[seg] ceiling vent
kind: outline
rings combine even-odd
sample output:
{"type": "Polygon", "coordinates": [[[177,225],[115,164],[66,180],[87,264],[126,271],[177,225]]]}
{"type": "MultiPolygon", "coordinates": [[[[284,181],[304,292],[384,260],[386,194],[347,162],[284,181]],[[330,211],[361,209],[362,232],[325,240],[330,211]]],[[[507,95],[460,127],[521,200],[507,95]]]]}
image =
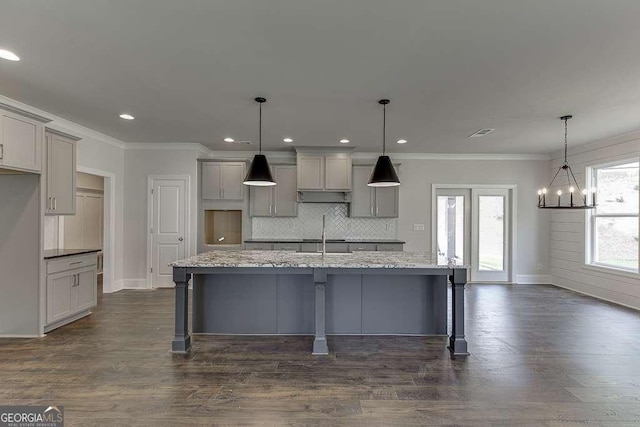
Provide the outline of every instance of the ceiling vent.
{"type": "Polygon", "coordinates": [[[494,131],[496,129],[486,128],[485,129],[481,129],[469,136],[470,138],[481,137],[485,136],[494,131]]]}

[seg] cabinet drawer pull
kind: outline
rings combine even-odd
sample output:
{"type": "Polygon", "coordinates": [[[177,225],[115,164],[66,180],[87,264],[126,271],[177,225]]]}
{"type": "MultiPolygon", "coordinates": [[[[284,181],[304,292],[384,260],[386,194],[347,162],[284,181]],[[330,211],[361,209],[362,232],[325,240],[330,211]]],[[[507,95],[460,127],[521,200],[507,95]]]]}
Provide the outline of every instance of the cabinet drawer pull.
{"type": "Polygon", "coordinates": [[[71,266],[74,265],[81,264],[84,262],[82,261],[78,261],[74,262],[71,262],[67,265],[71,266]]]}

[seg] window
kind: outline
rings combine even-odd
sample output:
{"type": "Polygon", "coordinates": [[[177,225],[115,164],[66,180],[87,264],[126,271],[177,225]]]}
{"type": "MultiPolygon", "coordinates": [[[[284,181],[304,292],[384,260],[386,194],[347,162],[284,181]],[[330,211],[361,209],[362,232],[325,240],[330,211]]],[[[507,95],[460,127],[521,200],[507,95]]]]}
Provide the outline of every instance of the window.
{"type": "Polygon", "coordinates": [[[629,160],[621,163],[591,168],[591,186],[596,188],[596,208],[590,211],[589,224],[589,256],[588,263],[596,266],[640,273],[639,257],[640,247],[639,237],[640,219],[640,202],[639,198],[640,190],[639,162],[635,160],[629,160]]]}

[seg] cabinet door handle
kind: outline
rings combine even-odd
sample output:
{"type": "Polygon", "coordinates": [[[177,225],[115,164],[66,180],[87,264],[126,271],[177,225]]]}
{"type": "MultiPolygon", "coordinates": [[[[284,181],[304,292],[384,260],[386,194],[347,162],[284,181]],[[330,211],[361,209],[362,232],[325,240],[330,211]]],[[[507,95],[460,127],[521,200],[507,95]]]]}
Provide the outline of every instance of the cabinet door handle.
{"type": "Polygon", "coordinates": [[[57,210],[57,202],[56,197],[53,197],[53,210],[57,210]]]}
{"type": "Polygon", "coordinates": [[[278,205],[274,206],[274,214],[278,215],[277,214],[277,206],[278,205]]]}
{"type": "Polygon", "coordinates": [[[2,160],[4,156],[4,144],[0,144],[0,160],[2,160]]]}
{"type": "Polygon", "coordinates": [[[379,208],[380,207],[376,206],[376,216],[378,216],[379,212],[379,208]]]}
{"type": "Polygon", "coordinates": [[[370,209],[371,215],[374,215],[374,208],[372,204],[370,209]]]}
{"type": "Polygon", "coordinates": [[[226,190],[222,189],[222,197],[224,200],[225,196],[225,191],[226,190]]]}

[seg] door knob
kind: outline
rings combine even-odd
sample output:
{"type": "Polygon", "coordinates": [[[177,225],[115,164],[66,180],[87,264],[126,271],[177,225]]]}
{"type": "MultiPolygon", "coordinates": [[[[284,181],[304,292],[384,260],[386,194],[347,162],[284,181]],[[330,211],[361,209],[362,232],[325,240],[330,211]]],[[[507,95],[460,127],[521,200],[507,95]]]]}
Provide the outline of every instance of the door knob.
{"type": "Polygon", "coordinates": [[[183,241],[184,240],[183,237],[179,237],[178,239],[179,241],[183,241]]]}

